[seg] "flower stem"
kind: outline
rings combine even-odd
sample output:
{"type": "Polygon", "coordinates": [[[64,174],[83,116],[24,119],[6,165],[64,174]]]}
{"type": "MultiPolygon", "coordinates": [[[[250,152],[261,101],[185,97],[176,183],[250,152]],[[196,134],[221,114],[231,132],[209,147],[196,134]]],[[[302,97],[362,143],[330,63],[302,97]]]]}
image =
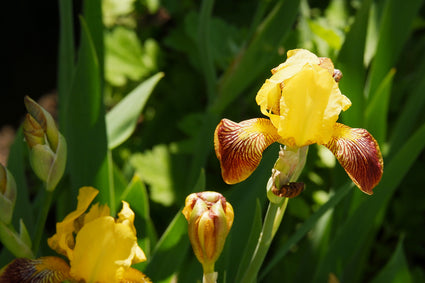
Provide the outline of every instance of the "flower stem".
{"type": "MultiPolygon", "coordinates": [[[[256,282],[258,273],[268,251],[274,237],[282,221],[289,199],[284,196],[281,200],[275,197],[269,199],[274,201],[270,201],[265,217],[261,233],[258,239],[257,245],[250,262],[241,281],[243,283],[247,283],[256,282]]],[[[274,168],[280,172],[282,178],[278,180],[279,187],[284,184],[296,181],[300,175],[304,167],[308,150],[308,145],[300,148],[289,148],[281,149],[278,160],[275,164],[274,168]]],[[[268,191],[275,181],[273,175],[267,186],[268,191]]]]}
{"type": "Polygon", "coordinates": [[[252,257],[249,265],[241,282],[248,283],[255,282],[260,268],[271,244],[274,236],[279,226],[287,206],[288,199],[284,197],[280,203],[274,203],[270,202],[266,214],[264,221],[263,227],[259,238],[257,244],[256,248],[252,257]]]}
{"type": "Polygon", "coordinates": [[[32,248],[34,255],[37,255],[43,233],[45,227],[45,223],[47,218],[48,212],[49,212],[53,197],[53,191],[49,191],[45,190],[45,195],[43,200],[43,204],[39,213],[36,225],[36,227],[32,248]]]}

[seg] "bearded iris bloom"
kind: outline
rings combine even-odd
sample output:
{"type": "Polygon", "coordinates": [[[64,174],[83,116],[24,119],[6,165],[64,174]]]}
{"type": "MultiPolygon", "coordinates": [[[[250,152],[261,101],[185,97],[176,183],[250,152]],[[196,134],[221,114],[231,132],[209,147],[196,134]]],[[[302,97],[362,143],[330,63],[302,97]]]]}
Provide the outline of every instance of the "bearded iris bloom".
{"type": "Polygon", "coordinates": [[[109,207],[93,204],[88,212],[85,212],[99,191],[91,187],[82,187],[79,192],[77,209],[66,216],[64,220],[56,224],[56,233],[48,241],[49,246],[59,253],[67,257],[70,265],[60,258],[50,256],[32,260],[20,258],[15,260],[0,272],[0,282],[61,282],[65,280],[73,282],[151,282],[144,274],[130,266],[135,263],[145,261],[146,257],[143,251],[137,244],[136,230],[134,226],[134,213],[127,203],[123,201],[123,207],[117,219],[110,216],[109,207]]]}
{"type": "Polygon", "coordinates": [[[366,194],[373,194],[372,190],[379,182],[383,173],[383,160],[378,143],[366,129],[352,128],[337,122],[340,112],[348,109],[351,105],[350,100],[339,91],[338,82],[341,77],[339,70],[334,69],[332,61],[328,58],[320,58],[309,51],[302,49],[288,51],[286,61],[272,70],[272,76],[266,80],[257,94],[256,101],[260,108],[262,113],[270,119],[258,118],[247,120],[237,123],[227,119],[222,119],[215,130],[214,143],[216,154],[220,162],[223,178],[226,183],[231,184],[240,182],[248,178],[261,161],[263,151],[270,145],[275,142],[281,143],[289,148],[298,148],[314,144],[324,145],[332,152],[355,184],[366,194]]]}

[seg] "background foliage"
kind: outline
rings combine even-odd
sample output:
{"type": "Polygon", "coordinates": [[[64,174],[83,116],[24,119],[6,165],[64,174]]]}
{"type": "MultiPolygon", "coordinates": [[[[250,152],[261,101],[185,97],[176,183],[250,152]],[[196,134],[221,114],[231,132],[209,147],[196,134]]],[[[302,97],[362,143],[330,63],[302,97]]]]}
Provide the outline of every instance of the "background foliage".
{"type": "MultiPolygon", "coordinates": [[[[136,229],[148,261],[137,266],[156,282],[195,282],[202,277],[201,267],[194,257],[187,238],[186,223],[180,211],[188,194],[195,191],[214,190],[223,193],[235,208],[235,222],[217,266],[220,282],[238,282],[258,237],[266,203],[265,186],[278,151],[277,145],[270,146],[257,170],[246,182],[230,187],[222,181],[213,146],[213,132],[220,118],[228,118],[237,121],[260,116],[254,97],[261,85],[270,74],[270,69],[284,60],[288,49],[306,48],[323,57],[330,57],[344,75],[339,87],[354,105],[340,117],[348,126],[367,128],[379,142],[384,155],[384,177],[372,196],[367,196],[355,189],[333,156],[322,147],[311,146],[306,167],[300,179],[306,183],[306,190],[298,197],[289,201],[288,210],[259,276],[259,282],[325,282],[330,278],[337,278],[341,282],[425,282],[425,276],[425,193],[423,189],[425,164],[423,149],[425,145],[425,56],[425,25],[423,0],[310,1],[249,1],[95,0],[79,2],[60,0],[59,4],[60,30],[57,88],[59,100],[58,125],[68,144],[68,161],[66,175],[55,192],[55,203],[49,217],[40,254],[52,254],[44,240],[54,233],[54,224],[75,207],[76,195],[80,186],[91,185],[100,190],[99,201],[111,205],[113,214],[119,207],[121,199],[127,200],[136,213],[136,229]]],[[[18,183],[19,193],[14,216],[15,228],[22,217],[31,234],[34,214],[41,202],[42,186],[29,170],[26,145],[18,131],[7,165],[18,183]]],[[[0,267],[12,258],[4,247],[0,255],[0,267]]]]}

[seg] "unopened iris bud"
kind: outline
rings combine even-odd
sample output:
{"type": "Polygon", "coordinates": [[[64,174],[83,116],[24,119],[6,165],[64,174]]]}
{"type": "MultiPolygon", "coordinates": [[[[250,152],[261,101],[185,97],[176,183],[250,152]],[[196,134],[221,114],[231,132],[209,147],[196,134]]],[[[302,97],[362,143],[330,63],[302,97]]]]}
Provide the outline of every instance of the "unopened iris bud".
{"type": "Polygon", "coordinates": [[[190,241],[194,252],[197,258],[203,267],[204,275],[214,273],[214,265],[221,253],[223,249],[225,241],[233,223],[234,215],[233,209],[230,203],[226,202],[226,200],[220,193],[209,191],[190,194],[186,199],[184,208],[182,212],[188,222],[188,232],[190,241]]]}
{"type": "Polygon", "coordinates": [[[1,163],[0,166],[0,221],[8,225],[11,221],[12,216],[16,199],[16,183],[13,176],[11,174],[1,163]]]}
{"type": "Polygon", "coordinates": [[[304,188],[304,184],[300,182],[294,182],[299,176],[304,167],[308,150],[308,146],[292,149],[285,146],[284,148],[280,147],[279,156],[272,170],[272,175],[267,186],[267,195],[270,201],[274,203],[280,203],[283,197],[292,198],[298,196],[304,188]]]}
{"type": "Polygon", "coordinates": [[[24,135],[30,150],[30,163],[35,173],[42,181],[46,182],[46,187],[48,191],[53,191],[56,186],[62,177],[65,169],[67,149],[66,142],[64,138],[57,129],[54,119],[49,113],[33,100],[27,96],[25,99],[25,105],[29,113],[26,116],[23,126],[24,135]]]}

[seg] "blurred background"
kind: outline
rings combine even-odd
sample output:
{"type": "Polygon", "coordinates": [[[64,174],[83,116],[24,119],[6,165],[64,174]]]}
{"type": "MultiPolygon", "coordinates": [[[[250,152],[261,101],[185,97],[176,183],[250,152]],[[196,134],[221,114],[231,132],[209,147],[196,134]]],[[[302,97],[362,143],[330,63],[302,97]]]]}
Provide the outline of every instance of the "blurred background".
{"type": "MultiPolygon", "coordinates": [[[[425,1],[358,0],[244,1],[210,1],[211,9],[203,7],[206,1],[184,0],[103,0],[104,83],[102,89],[105,107],[108,111],[140,83],[158,72],[166,74],[158,84],[140,115],[137,127],[131,138],[112,151],[116,167],[122,172],[121,178],[127,182],[137,172],[147,186],[151,205],[151,213],[157,236],[161,235],[182,205],[187,194],[191,192],[201,169],[206,175],[206,189],[219,191],[231,200],[233,206],[242,203],[235,217],[251,219],[248,213],[258,200],[263,205],[265,201],[265,185],[277,153],[277,144],[268,149],[258,171],[244,183],[233,187],[225,184],[221,179],[219,165],[213,151],[212,136],[216,124],[222,117],[238,121],[262,116],[254,98],[271,69],[285,60],[287,50],[305,47],[321,57],[330,57],[344,75],[340,83],[342,91],[354,104],[340,119],[350,127],[366,127],[379,142],[384,156],[385,165],[390,164],[389,177],[376,190],[376,195],[390,187],[376,211],[360,213],[359,207],[373,209],[361,193],[353,189],[312,228],[306,236],[290,248],[284,258],[278,252],[293,233],[349,180],[332,155],[321,146],[311,145],[307,166],[300,179],[306,183],[306,191],[299,197],[291,201],[281,228],[266,262],[273,262],[273,269],[262,276],[262,282],[313,282],[311,276],[321,277],[321,270],[330,265],[340,282],[385,282],[390,270],[401,270],[401,282],[425,282],[425,166],[424,143],[413,140],[423,127],[425,120],[425,1]],[[358,243],[354,232],[364,230],[358,243]],[[351,228],[342,231],[347,218],[351,228]],[[339,250],[347,248],[347,254],[339,250]],[[345,239],[340,235],[351,235],[345,239]]],[[[58,54],[60,23],[58,1],[9,1],[8,11],[3,12],[4,41],[3,64],[4,68],[2,101],[0,105],[0,162],[6,165],[9,149],[25,112],[23,97],[28,95],[37,100],[56,117],[58,105],[58,54]]],[[[75,48],[79,46],[80,31],[79,16],[84,13],[83,1],[73,1],[75,48]]],[[[239,256],[231,253],[244,244],[244,240],[228,245],[225,257],[228,261],[239,256]]],[[[251,231],[235,221],[234,239],[251,231]]]]}

